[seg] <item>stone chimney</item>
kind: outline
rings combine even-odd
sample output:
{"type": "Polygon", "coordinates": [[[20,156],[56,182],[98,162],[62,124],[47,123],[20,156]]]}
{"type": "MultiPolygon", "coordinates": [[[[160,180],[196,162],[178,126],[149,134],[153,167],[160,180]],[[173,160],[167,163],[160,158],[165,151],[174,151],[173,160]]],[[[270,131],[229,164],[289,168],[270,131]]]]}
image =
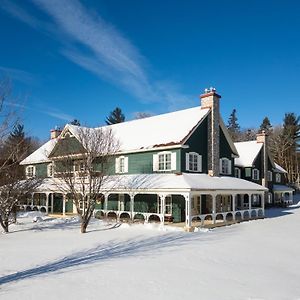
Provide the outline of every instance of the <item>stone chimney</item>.
{"type": "Polygon", "coordinates": [[[219,168],[220,152],[219,141],[220,136],[219,121],[220,117],[219,106],[219,101],[221,96],[216,93],[216,89],[211,87],[211,88],[205,90],[205,94],[200,95],[201,103],[201,109],[209,108],[212,110],[208,116],[208,174],[211,176],[219,176],[220,171],[219,168]]]}
{"type": "Polygon", "coordinates": [[[56,138],[61,134],[62,130],[60,128],[56,127],[54,128],[56,129],[51,129],[50,131],[50,135],[51,139],[55,139],[56,138]]]}
{"type": "Polygon", "coordinates": [[[262,164],[263,168],[262,173],[262,184],[264,187],[268,187],[268,137],[267,133],[263,130],[262,132],[257,134],[256,139],[257,143],[263,143],[263,147],[262,164]]]}

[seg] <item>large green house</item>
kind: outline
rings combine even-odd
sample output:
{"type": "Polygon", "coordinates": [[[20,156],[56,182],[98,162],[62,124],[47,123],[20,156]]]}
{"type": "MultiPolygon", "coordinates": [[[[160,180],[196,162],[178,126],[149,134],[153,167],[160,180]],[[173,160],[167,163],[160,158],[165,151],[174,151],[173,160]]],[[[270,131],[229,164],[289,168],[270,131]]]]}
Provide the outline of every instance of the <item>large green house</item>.
{"type": "MultiPolygon", "coordinates": [[[[219,108],[220,97],[214,89],[210,89],[200,96],[201,101],[200,106],[142,119],[96,128],[88,128],[93,131],[110,129],[119,143],[118,151],[114,153],[107,176],[110,178],[110,183],[102,185],[95,211],[98,216],[147,221],[157,220],[163,223],[167,221],[178,222],[185,222],[186,228],[191,228],[193,222],[203,224],[264,217],[264,204],[267,188],[257,183],[235,177],[234,160],[238,158],[239,154],[229,135],[220,115],[219,108]]],[[[26,175],[30,177],[35,176],[45,178],[30,200],[23,204],[24,208],[40,210],[46,212],[67,214],[75,212],[73,201],[62,188],[63,184],[59,175],[59,162],[66,154],[66,149],[71,149],[74,160],[74,177],[80,169],[80,154],[85,148],[78,137],[78,133],[82,127],[67,124],[62,132],[55,130],[51,132],[52,139],[50,140],[20,163],[25,166],[26,175]]],[[[83,199],[82,208],[86,205],[83,199]]]]}

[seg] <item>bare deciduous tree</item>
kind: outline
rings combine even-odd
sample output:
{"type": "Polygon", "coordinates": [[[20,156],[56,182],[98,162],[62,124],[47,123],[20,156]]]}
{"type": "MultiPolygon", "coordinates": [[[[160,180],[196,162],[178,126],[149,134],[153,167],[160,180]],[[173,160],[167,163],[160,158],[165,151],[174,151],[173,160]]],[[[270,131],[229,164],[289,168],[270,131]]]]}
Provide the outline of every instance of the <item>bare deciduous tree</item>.
{"type": "Polygon", "coordinates": [[[72,148],[72,143],[65,142],[63,146],[63,154],[59,157],[53,158],[55,162],[55,175],[61,179],[62,183],[57,185],[60,190],[72,200],[74,204],[81,223],[81,232],[85,233],[88,225],[95,209],[96,201],[102,193],[104,184],[107,186],[111,180],[112,166],[112,160],[114,160],[115,154],[119,148],[119,144],[110,128],[102,128],[94,129],[82,127],[78,127],[76,137],[82,147],[76,149],[72,148]]]}

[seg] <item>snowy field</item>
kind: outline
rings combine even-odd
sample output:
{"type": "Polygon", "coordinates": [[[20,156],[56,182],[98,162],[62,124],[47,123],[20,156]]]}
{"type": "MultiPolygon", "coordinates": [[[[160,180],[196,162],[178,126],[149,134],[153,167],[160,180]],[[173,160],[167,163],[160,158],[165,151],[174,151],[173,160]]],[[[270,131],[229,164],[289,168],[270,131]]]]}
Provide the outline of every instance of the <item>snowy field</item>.
{"type": "Polygon", "coordinates": [[[87,234],[80,234],[77,219],[53,219],[43,216],[41,222],[33,222],[34,213],[24,213],[18,220],[20,224],[11,226],[9,234],[0,234],[0,299],[134,299],[291,299],[300,299],[300,203],[285,209],[270,209],[266,211],[268,218],[210,230],[203,230],[193,233],[187,233],[168,227],[162,228],[156,225],[128,225],[108,224],[94,219],[87,234]]]}

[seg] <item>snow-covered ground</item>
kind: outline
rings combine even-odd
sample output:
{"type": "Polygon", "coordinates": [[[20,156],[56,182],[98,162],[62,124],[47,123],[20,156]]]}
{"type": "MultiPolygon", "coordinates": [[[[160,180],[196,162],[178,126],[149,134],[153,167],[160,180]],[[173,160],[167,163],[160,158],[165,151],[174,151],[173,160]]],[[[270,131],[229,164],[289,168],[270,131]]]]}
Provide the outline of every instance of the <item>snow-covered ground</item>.
{"type": "Polygon", "coordinates": [[[267,209],[268,218],[210,230],[203,230],[193,233],[182,232],[175,228],[146,225],[108,224],[94,219],[87,234],[80,234],[77,219],[52,219],[44,216],[37,218],[35,213],[25,213],[18,219],[19,224],[10,227],[11,234],[0,234],[0,299],[168,299],[300,299],[300,202],[292,207],[284,209],[267,209]]]}

